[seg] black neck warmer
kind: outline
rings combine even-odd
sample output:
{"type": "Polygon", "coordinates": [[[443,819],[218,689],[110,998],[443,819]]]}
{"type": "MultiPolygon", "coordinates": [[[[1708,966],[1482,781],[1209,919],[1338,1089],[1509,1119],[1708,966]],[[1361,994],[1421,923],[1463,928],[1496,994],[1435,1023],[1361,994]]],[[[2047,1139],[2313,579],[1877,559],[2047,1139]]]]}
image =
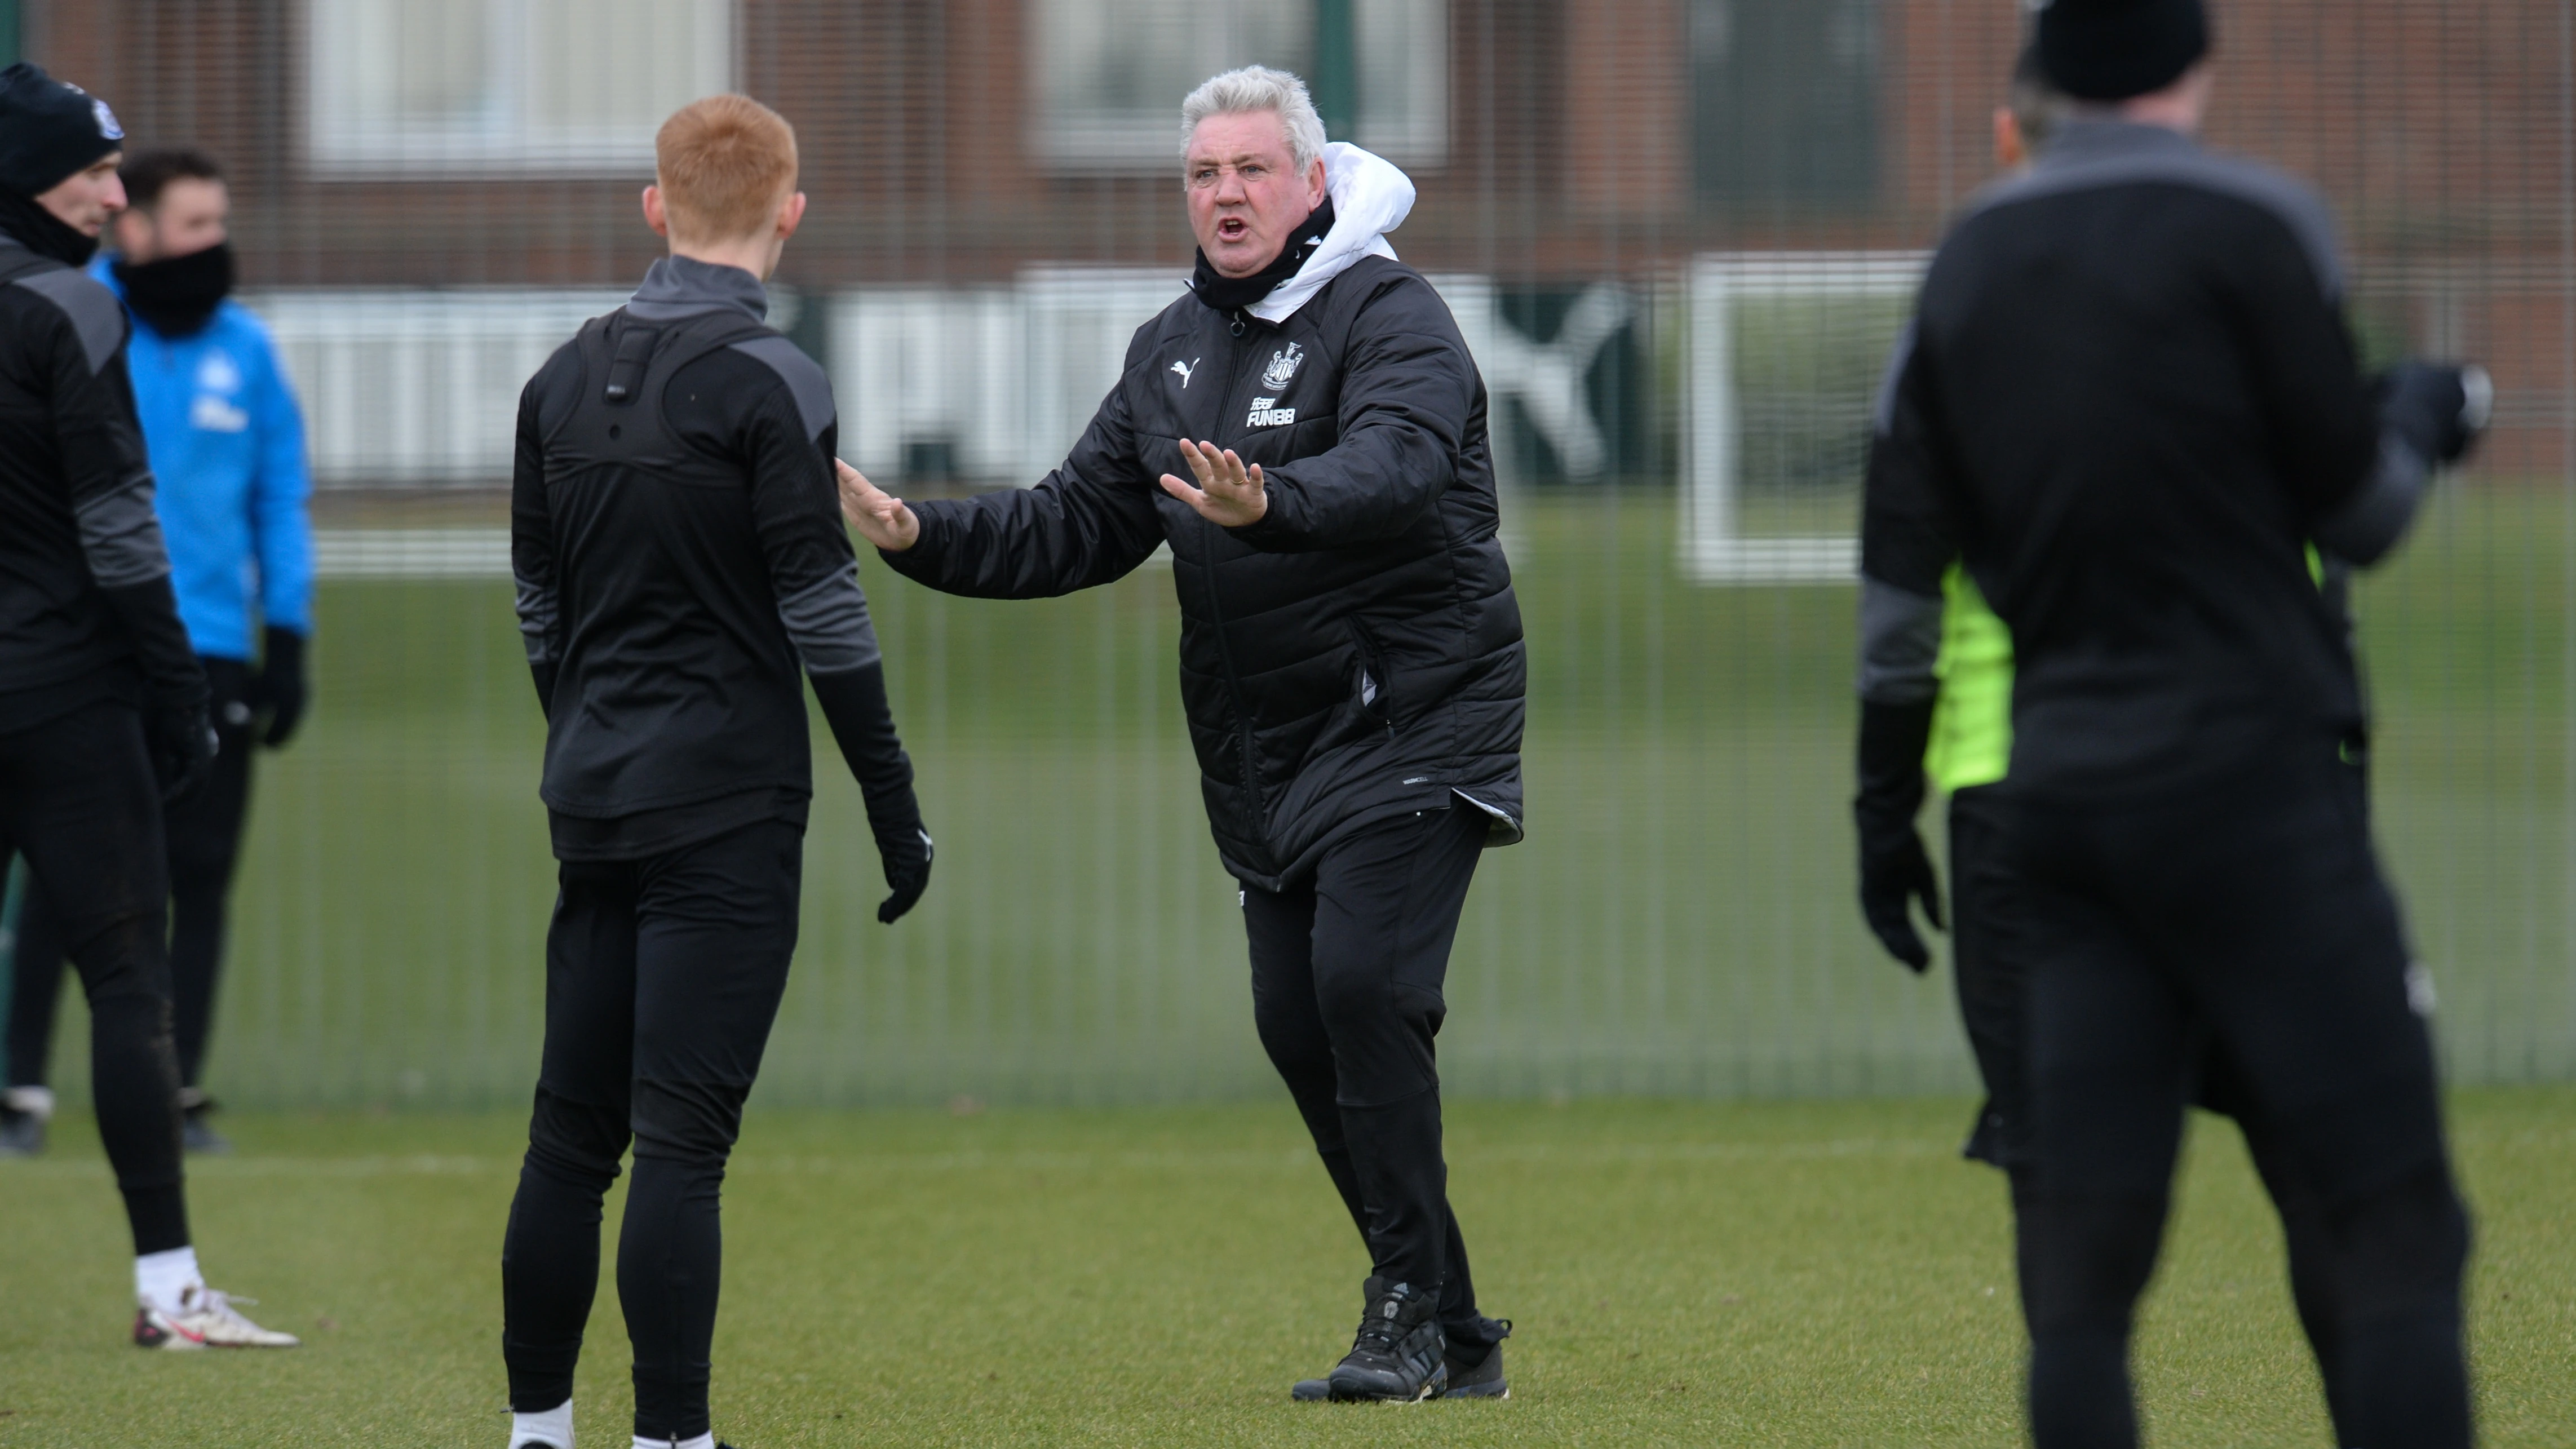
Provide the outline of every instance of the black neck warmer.
{"type": "Polygon", "coordinates": [[[175,339],[192,335],[206,327],[234,284],[234,258],[227,242],[182,255],[139,265],[120,259],[111,264],[113,273],[124,288],[126,301],[138,317],[157,334],[175,339]]]}
{"type": "Polygon", "coordinates": [[[5,234],[33,252],[76,268],[86,265],[98,248],[98,239],[82,235],[31,198],[0,187],[0,234],[5,234]]]}
{"type": "Polygon", "coordinates": [[[1293,233],[1279,255],[1259,273],[1237,278],[1224,277],[1213,268],[1202,249],[1197,254],[1191,286],[1202,303],[1223,313],[1245,309],[1263,300],[1284,281],[1295,275],[1328,235],[1335,217],[1329,195],[1293,233]]]}

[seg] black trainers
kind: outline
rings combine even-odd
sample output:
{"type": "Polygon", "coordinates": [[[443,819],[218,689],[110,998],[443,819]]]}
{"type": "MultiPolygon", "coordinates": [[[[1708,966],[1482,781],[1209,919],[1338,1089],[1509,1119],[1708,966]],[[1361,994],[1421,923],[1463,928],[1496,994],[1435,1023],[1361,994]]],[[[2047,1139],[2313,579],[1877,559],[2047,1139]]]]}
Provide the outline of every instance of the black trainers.
{"type": "Polygon", "coordinates": [[[1442,1398],[1509,1398],[1509,1390],[1504,1374],[1501,1340],[1511,1335],[1512,1321],[1486,1319],[1480,1324],[1488,1341],[1480,1345],[1448,1340],[1443,1354],[1447,1380],[1442,1398]]]}
{"type": "Polygon", "coordinates": [[[1402,1283],[1392,1284],[1373,1276],[1364,1285],[1366,1308],[1350,1352],[1326,1379],[1330,1398],[1337,1401],[1415,1402],[1439,1396],[1447,1384],[1444,1337],[1434,1317],[1435,1305],[1431,1296],[1402,1283]]]}

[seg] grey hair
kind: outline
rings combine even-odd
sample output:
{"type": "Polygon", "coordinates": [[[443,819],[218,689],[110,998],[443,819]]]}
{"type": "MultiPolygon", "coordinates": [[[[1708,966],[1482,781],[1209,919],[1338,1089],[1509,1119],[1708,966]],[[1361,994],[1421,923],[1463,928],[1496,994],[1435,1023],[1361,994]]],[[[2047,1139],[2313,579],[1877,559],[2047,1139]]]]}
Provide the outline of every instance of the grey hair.
{"type": "Polygon", "coordinates": [[[1266,111],[1274,112],[1280,116],[1295,164],[1302,174],[1319,158],[1326,144],[1326,131],[1305,83],[1293,73],[1256,65],[1221,73],[1203,82],[1182,102],[1181,150],[1184,158],[1198,125],[1211,116],[1266,111]]]}

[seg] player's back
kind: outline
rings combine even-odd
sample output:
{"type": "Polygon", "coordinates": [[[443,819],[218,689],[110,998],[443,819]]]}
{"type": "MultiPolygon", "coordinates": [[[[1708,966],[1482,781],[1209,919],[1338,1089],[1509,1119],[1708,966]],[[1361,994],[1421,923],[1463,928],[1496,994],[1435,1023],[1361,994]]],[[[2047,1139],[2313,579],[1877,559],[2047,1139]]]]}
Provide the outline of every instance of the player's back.
{"type": "Polygon", "coordinates": [[[2335,309],[2340,279],[2305,194],[2253,168],[2208,156],[2176,132],[2099,122],[2071,128],[2039,172],[1994,194],[1952,233],[1927,280],[1915,342],[1926,364],[1918,397],[1934,415],[1970,571],[2012,628],[2018,658],[2012,779],[2032,791],[2147,792],[2201,777],[2291,732],[2333,733],[2358,725],[2358,695],[2342,633],[2312,584],[2304,551],[2316,518],[2360,484],[2376,449],[2375,422],[2335,309]]]}
{"type": "Polygon", "coordinates": [[[552,599],[534,614],[556,654],[543,797],[559,814],[615,818],[742,794],[810,791],[810,757],[799,655],[782,614],[781,579],[842,577],[853,564],[829,502],[830,400],[819,370],[782,337],[735,309],[710,309],[679,316],[640,316],[634,306],[592,321],[533,377],[522,399],[513,545],[523,590],[551,588],[552,599]]]}

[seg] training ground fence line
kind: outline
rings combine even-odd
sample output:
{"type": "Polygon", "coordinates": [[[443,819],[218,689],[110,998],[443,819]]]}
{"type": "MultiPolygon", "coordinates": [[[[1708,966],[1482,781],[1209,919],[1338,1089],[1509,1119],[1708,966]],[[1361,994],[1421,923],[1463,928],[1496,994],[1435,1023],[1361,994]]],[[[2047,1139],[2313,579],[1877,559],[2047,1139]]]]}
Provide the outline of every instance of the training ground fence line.
{"type": "MultiPolygon", "coordinates": [[[[260,752],[206,1085],[228,1105],[524,1107],[535,1071],[554,871],[536,788],[545,740],[513,611],[503,500],[520,387],[583,320],[619,306],[664,246],[638,215],[659,119],[696,94],[740,89],[794,122],[808,207],[774,279],[771,319],[831,373],[846,456],[899,493],[1030,485],[1059,462],[1108,388],[1135,327],[1180,294],[1193,254],[1173,152],[1178,98],[1216,69],[1259,60],[1313,79],[1329,130],[1404,167],[1419,198],[1391,245],[1445,297],[1480,368],[1529,663],[1528,841],[1482,859],[1446,985],[1442,1087],[1463,1096],[1962,1094],[1975,1090],[1945,965],[1920,978],[1887,960],[1858,919],[1851,839],[1855,530],[1871,403],[1931,247],[1997,168],[1994,121],[2028,10],[2007,0],[1190,0],[21,0],[23,54],[112,103],[134,148],[193,143],[225,166],[245,299],[272,328],[309,417],[318,574],[313,711],[288,749],[260,752]]],[[[2444,1068],[2461,1083],[2576,1077],[2576,0],[2212,0],[2221,53],[2210,140],[2312,179],[2343,224],[2352,329],[2372,367],[2409,353],[2481,359],[2498,382],[2497,424],[2466,474],[2437,488],[2414,538],[2355,592],[2372,714],[2372,818],[2416,953],[2432,971],[2444,1068]]],[[[863,549],[860,564],[939,865],[927,897],[894,929],[872,919],[883,885],[855,789],[819,749],[799,954],[758,1092],[776,1104],[1180,1101],[1279,1093],[1252,1027],[1236,887],[1216,865],[1178,692],[1175,578],[1160,566],[1070,598],[1011,604],[930,594],[863,549]]],[[[82,1009],[67,991],[53,1078],[69,1102],[86,1099],[82,1009]]]]}

